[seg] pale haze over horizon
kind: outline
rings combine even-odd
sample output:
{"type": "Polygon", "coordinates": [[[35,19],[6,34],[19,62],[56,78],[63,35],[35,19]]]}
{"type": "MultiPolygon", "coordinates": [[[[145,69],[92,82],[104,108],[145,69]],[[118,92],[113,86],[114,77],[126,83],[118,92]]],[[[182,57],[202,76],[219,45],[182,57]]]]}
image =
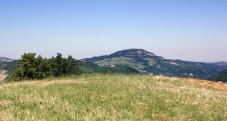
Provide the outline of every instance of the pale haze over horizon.
{"type": "Polygon", "coordinates": [[[192,61],[214,62],[215,61],[227,61],[227,0],[0,0],[0,57],[5,57],[17,59],[25,52],[34,52],[48,58],[55,55],[59,52],[66,56],[71,55],[78,59],[109,54],[121,50],[133,48],[143,49],[168,59],[178,59],[192,61]]]}

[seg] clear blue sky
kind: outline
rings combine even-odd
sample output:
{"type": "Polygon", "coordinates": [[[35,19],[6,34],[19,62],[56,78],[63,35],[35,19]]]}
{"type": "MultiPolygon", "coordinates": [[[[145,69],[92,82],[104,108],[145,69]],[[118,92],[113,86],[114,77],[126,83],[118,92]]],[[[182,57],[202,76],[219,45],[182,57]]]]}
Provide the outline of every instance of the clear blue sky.
{"type": "Polygon", "coordinates": [[[141,48],[149,51],[166,58],[199,61],[227,61],[227,0],[0,0],[0,56],[12,58],[19,58],[25,52],[35,52],[49,58],[59,52],[65,55],[71,55],[78,59],[112,53],[119,50],[131,48],[141,48]]]}

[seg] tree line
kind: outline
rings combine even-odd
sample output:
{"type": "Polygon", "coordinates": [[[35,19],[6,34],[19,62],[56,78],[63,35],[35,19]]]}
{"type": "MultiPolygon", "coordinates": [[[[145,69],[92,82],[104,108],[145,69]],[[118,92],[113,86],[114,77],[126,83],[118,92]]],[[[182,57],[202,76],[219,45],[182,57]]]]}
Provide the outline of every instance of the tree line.
{"type": "Polygon", "coordinates": [[[63,58],[62,55],[63,54],[57,53],[56,57],[52,57],[51,59],[43,58],[41,55],[37,56],[36,57],[36,53],[25,53],[20,57],[22,58],[18,60],[16,69],[15,70],[10,77],[10,79],[16,80],[35,79],[42,79],[50,76],[57,77],[61,76],[74,74],[77,75],[81,74],[83,72],[78,68],[79,61],[75,59],[71,56],[68,56],[68,58],[63,58]]]}

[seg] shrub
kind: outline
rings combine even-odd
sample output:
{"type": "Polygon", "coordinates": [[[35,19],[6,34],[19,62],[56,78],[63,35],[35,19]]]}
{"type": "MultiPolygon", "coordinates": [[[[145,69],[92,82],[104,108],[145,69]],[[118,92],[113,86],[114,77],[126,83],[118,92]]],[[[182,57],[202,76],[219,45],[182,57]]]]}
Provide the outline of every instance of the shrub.
{"type": "Polygon", "coordinates": [[[49,76],[50,72],[50,66],[49,62],[46,58],[44,59],[43,60],[42,56],[34,57],[37,55],[34,53],[24,53],[24,55],[22,55],[20,60],[19,60],[17,64],[17,68],[15,70],[12,75],[12,78],[21,79],[41,79],[47,76],[49,76]]]}
{"type": "Polygon", "coordinates": [[[81,70],[79,69],[77,65],[78,65],[79,61],[74,59],[72,56],[68,56],[68,58],[62,58],[62,54],[59,53],[58,52],[56,57],[52,57],[51,59],[44,59],[39,55],[37,58],[35,53],[23,53],[25,54],[20,57],[22,58],[18,60],[17,67],[9,79],[16,80],[16,81],[24,79],[41,79],[47,77],[51,75],[55,77],[61,76],[64,75],[76,74],[77,75],[81,74],[81,70]]]}
{"type": "Polygon", "coordinates": [[[64,75],[76,74],[77,75],[81,73],[81,71],[78,67],[79,61],[74,59],[72,56],[68,56],[67,60],[66,58],[62,58],[62,54],[59,53],[58,52],[56,57],[52,57],[51,61],[50,59],[51,67],[51,71],[52,75],[56,77],[64,75]]]}

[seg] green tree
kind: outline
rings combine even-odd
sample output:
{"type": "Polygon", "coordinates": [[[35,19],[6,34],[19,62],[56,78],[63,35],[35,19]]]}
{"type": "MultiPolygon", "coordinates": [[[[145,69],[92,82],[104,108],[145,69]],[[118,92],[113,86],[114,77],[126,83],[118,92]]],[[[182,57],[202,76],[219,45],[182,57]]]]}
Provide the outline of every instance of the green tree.
{"type": "Polygon", "coordinates": [[[67,60],[66,61],[67,65],[66,66],[66,73],[69,74],[80,74],[81,72],[81,71],[78,66],[79,62],[79,61],[74,59],[72,56],[68,56],[67,60]]]}
{"type": "Polygon", "coordinates": [[[56,77],[59,76],[63,75],[62,70],[63,65],[63,61],[62,54],[59,53],[58,52],[56,57],[52,57],[51,61],[50,59],[51,67],[51,71],[52,75],[56,77]]]}
{"type": "Polygon", "coordinates": [[[72,56],[68,56],[67,60],[66,58],[62,58],[62,54],[59,53],[58,52],[56,57],[52,57],[51,61],[50,59],[51,67],[51,71],[52,75],[56,77],[64,75],[76,74],[77,75],[81,74],[81,71],[78,66],[79,62],[79,61],[74,59],[72,56]]]}
{"type": "Polygon", "coordinates": [[[35,53],[23,53],[25,54],[20,57],[22,58],[18,60],[17,67],[13,73],[11,77],[11,79],[15,80],[28,79],[41,79],[47,77],[51,75],[55,77],[61,76],[63,75],[78,74],[76,75],[81,74],[81,70],[78,67],[78,65],[79,61],[74,59],[72,56],[68,56],[68,58],[62,58],[62,54],[59,53],[58,52],[56,57],[53,57],[49,60],[45,58],[43,60],[42,56],[38,56],[37,58],[35,53]]]}
{"type": "Polygon", "coordinates": [[[39,56],[35,59],[36,71],[36,78],[40,79],[45,77],[50,76],[51,73],[50,72],[51,67],[48,59],[44,58],[43,60],[41,56],[39,56]]]}
{"type": "Polygon", "coordinates": [[[34,53],[24,53],[24,55],[22,55],[20,60],[19,60],[17,64],[17,68],[15,70],[12,75],[12,78],[19,79],[41,79],[50,75],[50,65],[48,60],[47,59],[43,59],[42,56],[38,56],[36,59],[36,54],[34,53]]]}

